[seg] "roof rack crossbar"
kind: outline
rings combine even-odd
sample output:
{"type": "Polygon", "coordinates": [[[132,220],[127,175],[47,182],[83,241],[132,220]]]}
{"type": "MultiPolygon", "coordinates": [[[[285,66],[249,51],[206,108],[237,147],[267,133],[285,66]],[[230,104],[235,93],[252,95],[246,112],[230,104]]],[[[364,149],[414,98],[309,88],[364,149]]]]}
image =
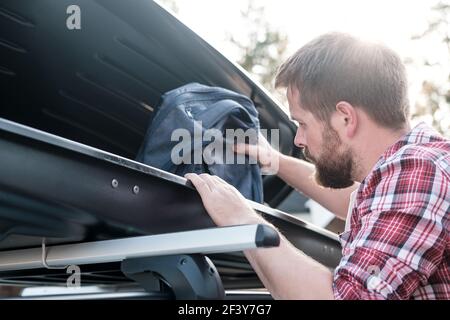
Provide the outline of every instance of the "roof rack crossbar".
{"type": "Polygon", "coordinates": [[[0,252],[0,282],[2,272],[35,269],[42,269],[47,267],[67,265],[83,265],[116,262],[120,262],[126,259],[185,254],[209,254],[234,252],[261,247],[271,247],[279,245],[280,239],[277,231],[267,225],[259,224],[205,229],[119,239],[64,245],[46,246],[46,267],[42,262],[42,249],[38,248],[15,250],[0,252]]]}

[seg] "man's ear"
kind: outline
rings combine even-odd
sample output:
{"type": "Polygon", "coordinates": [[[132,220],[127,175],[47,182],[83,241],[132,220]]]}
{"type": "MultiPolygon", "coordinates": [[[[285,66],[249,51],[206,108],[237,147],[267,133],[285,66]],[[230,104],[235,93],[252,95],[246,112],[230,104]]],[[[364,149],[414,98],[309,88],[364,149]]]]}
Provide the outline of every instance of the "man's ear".
{"type": "Polygon", "coordinates": [[[354,106],[349,103],[344,101],[339,101],[336,106],[336,120],[335,125],[339,126],[342,131],[346,134],[348,138],[352,138],[355,135],[358,123],[358,115],[354,106]]]}

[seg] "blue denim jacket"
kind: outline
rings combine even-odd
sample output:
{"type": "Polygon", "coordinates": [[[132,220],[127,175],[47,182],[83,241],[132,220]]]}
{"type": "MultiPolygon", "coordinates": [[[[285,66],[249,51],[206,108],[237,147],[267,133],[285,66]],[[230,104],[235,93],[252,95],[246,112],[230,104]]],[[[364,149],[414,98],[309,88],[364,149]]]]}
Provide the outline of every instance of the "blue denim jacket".
{"type": "Polygon", "coordinates": [[[205,86],[197,83],[191,83],[163,94],[161,103],[149,127],[142,145],[136,159],[138,161],[181,176],[189,172],[200,173],[207,173],[218,176],[237,188],[247,199],[263,203],[263,192],[261,172],[258,165],[250,163],[247,157],[244,164],[225,164],[225,160],[217,163],[207,164],[204,160],[194,165],[194,153],[201,154],[212,141],[205,141],[201,139],[201,144],[196,145],[192,142],[189,146],[188,154],[183,154],[192,161],[184,161],[180,164],[175,164],[171,158],[174,147],[179,146],[180,139],[173,141],[172,134],[175,129],[185,129],[194,140],[194,132],[203,134],[207,129],[218,129],[225,136],[226,129],[254,129],[257,133],[259,129],[258,113],[251,100],[244,96],[222,88],[205,86]],[[201,127],[198,126],[201,120],[201,127]]]}

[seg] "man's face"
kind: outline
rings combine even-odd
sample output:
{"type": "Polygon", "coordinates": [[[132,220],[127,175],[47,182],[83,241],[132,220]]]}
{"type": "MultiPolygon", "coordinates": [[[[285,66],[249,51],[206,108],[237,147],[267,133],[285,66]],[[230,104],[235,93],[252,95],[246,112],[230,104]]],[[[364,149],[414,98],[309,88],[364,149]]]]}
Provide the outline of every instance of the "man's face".
{"type": "Polygon", "coordinates": [[[355,168],[353,152],[349,147],[343,144],[337,132],[332,128],[330,124],[318,121],[311,113],[301,108],[298,89],[293,88],[289,88],[287,95],[289,103],[291,118],[298,122],[298,128],[294,143],[299,147],[303,148],[304,156],[316,166],[315,178],[317,183],[325,187],[333,188],[337,189],[349,187],[354,183],[353,174],[355,168]]]}

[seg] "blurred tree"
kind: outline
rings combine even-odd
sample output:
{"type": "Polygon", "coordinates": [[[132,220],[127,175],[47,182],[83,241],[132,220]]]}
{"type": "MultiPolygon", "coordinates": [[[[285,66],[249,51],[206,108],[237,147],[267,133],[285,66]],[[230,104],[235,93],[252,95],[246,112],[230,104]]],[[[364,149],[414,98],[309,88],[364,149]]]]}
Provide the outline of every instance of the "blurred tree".
{"type": "Polygon", "coordinates": [[[177,3],[179,1],[175,0],[158,0],[156,1],[172,11],[177,14],[179,13],[179,7],[177,3]]]}
{"type": "MultiPolygon", "coordinates": [[[[238,58],[237,62],[246,70],[282,103],[287,106],[285,95],[276,90],[273,85],[274,77],[279,66],[286,58],[286,52],[288,41],[287,35],[275,29],[267,20],[263,4],[255,4],[259,1],[251,0],[246,0],[245,9],[241,11],[241,16],[243,28],[239,34],[228,34],[226,39],[234,45],[238,58]]],[[[156,0],[156,1],[177,14],[183,15],[178,4],[180,4],[179,0],[156,0]]]]}
{"type": "Polygon", "coordinates": [[[229,39],[236,47],[241,57],[237,62],[252,75],[269,91],[275,94],[278,98],[282,100],[278,92],[274,89],[273,84],[274,77],[279,66],[286,58],[286,52],[288,41],[287,35],[273,28],[267,20],[265,13],[265,8],[261,5],[257,6],[254,0],[248,0],[245,10],[240,11],[244,26],[244,32],[238,35],[230,35],[229,39]]]}
{"type": "MultiPolygon", "coordinates": [[[[447,70],[448,75],[446,83],[437,83],[436,80],[427,80],[423,82],[421,91],[422,97],[415,105],[415,111],[412,117],[418,120],[424,120],[431,124],[438,130],[445,135],[450,137],[450,70],[447,70]]],[[[438,40],[444,48],[448,61],[450,58],[450,1],[447,0],[443,1],[439,1],[432,9],[435,15],[430,21],[427,29],[421,34],[411,38],[419,41],[437,37],[438,40]]],[[[428,59],[424,59],[423,64],[426,68],[446,68],[441,62],[431,61],[428,59]]]]}

